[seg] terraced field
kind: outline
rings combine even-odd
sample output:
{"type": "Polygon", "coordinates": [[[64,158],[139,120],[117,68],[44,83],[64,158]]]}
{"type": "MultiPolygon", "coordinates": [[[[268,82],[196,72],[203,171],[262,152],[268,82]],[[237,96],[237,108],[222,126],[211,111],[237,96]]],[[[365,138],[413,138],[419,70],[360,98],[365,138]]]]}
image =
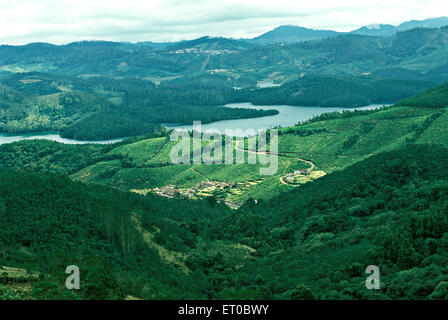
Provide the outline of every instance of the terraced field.
{"type": "MultiPolygon", "coordinates": [[[[153,138],[121,146],[110,151],[106,156],[122,158],[99,162],[87,167],[72,175],[72,178],[86,182],[104,184],[128,190],[149,190],[171,186],[188,193],[188,189],[197,189],[200,184],[207,181],[224,182],[238,186],[225,192],[225,200],[232,202],[241,203],[250,198],[257,199],[268,199],[280,193],[291,189],[295,185],[310,181],[336,170],[340,170],[352,164],[375,154],[391,150],[410,142],[421,143],[431,142],[448,145],[448,133],[442,129],[448,121],[448,114],[445,109],[394,107],[359,116],[351,116],[309,123],[291,128],[279,129],[278,172],[272,176],[260,176],[259,170],[263,165],[258,162],[254,165],[242,164],[188,164],[172,165],[170,158],[170,153],[175,143],[166,138],[153,138]],[[298,170],[309,170],[313,175],[300,177],[290,183],[281,178],[298,170]],[[303,135],[302,131],[308,131],[313,134],[303,135]]],[[[202,190],[195,193],[195,197],[217,196],[215,190],[202,190]]],[[[240,144],[234,148],[240,151],[245,150],[247,162],[247,143],[240,144]]],[[[203,148],[213,141],[202,141],[203,148]]]]}
{"type": "MultiPolygon", "coordinates": [[[[170,154],[177,142],[170,141],[169,137],[135,139],[120,143],[115,146],[69,146],[45,142],[34,143],[29,141],[2,147],[2,160],[3,167],[15,169],[23,167],[35,170],[45,170],[68,174],[75,180],[91,183],[107,185],[127,191],[131,190],[144,194],[151,192],[170,196],[185,196],[194,199],[208,197],[213,197],[237,207],[249,199],[267,200],[304,183],[309,182],[328,174],[345,168],[370,156],[395,149],[409,143],[425,144],[427,143],[448,145],[448,134],[445,129],[448,122],[448,114],[445,108],[392,107],[380,110],[358,114],[351,113],[330,115],[293,127],[279,129],[278,168],[276,174],[269,176],[260,176],[260,169],[268,166],[261,163],[257,151],[249,150],[250,141],[234,142],[234,155],[241,152],[244,156],[245,164],[172,164],[170,154]],[[249,156],[258,158],[255,164],[247,164],[249,156]],[[294,174],[301,170],[307,171],[310,175],[294,174]],[[73,154],[79,154],[78,160],[73,160],[73,154]],[[229,188],[220,188],[225,184],[229,184],[229,188]],[[207,186],[206,181],[213,185],[207,186]]],[[[201,141],[202,151],[211,144],[212,140],[201,141]]],[[[190,146],[194,144],[191,138],[190,146]]],[[[271,150],[268,143],[267,150],[271,150]]]]}

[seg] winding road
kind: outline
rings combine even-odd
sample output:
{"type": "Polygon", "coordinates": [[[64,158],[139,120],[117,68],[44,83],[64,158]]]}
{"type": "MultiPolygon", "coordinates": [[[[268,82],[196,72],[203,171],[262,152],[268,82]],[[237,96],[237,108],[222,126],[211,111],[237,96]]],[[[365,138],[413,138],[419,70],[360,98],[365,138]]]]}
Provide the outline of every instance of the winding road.
{"type": "MultiPolygon", "coordinates": [[[[310,165],[310,168],[307,169],[308,173],[309,173],[315,169],[315,164],[311,161],[296,157],[286,156],[277,154],[277,156],[287,158],[295,159],[310,165]]],[[[266,151],[257,151],[241,149],[239,146],[239,143],[245,141],[243,140],[237,140],[235,146],[235,150],[237,150],[250,153],[261,154],[270,154],[270,152],[266,151]]],[[[296,186],[298,185],[293,185],[284,181],[284,177],[280,177],[280,182],[283,184],[292,186],[296,186]]]]}

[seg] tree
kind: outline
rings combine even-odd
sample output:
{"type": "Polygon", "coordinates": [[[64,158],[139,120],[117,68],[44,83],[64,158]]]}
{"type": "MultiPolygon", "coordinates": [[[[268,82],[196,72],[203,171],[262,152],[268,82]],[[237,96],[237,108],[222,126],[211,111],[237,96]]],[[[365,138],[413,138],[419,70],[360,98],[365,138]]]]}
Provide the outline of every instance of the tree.
{"type": "Polygon", "coordinates": [[[301,285],[297,285],[291,292],[291,294],[290,296],[291,300],[316,300],[316,298],[312,291],[307,287],[302,284],[299,284],[301,285]]]}
{"type": "Polygon", "coordinates": [[[428,298],[431,300],[444,300],[448,299],[448,282],[444,281],[442,282],[440,282],[435,289],[428,298]]]}

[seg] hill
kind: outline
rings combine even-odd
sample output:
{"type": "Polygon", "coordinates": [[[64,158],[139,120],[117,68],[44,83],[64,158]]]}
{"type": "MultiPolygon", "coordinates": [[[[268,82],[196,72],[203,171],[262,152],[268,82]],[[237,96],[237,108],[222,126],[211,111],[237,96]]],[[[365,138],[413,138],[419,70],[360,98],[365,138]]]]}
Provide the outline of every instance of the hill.
{"type": "Polygon", "coordinates": [[[39,96],[31,97],[7,88],[3,86],[0,93],[0,132],[7,132],[11,133],[24,132],[47,131],[58,131],[80,120],[89,115],[102,111],[110,110],[114,107],[109,101],[97,96],[78,91],[62,92],[39,96]]]}
{"type": "MultiPolygon", "coordinates": [[[[165,199],[153,199],[124,194],[111,189],[95,186],[88,186],[73,182],[67,178],[48,174],[36,174],[24,172],[10,172],[1,170],[0,175],[0,219],[5,227],[0,234],[1,243],[0,254],[1,273],[0,294],[2,299],[123,299],[130,295],[148,299],[205,298],[207,289],[194,281],[203,278],[199,273],[197,278],[185,265],[186,253],[190,247],[197,247],[197,240],[192,238],[192,233],[187,231],[183,240],[181,228],[169,220],[170,210],[165,199]],[[80,267],[83,281],[82,290],[69,292],[65,287],[65,267],[74,264],[80,267]],[[3,269],[21,271],[15,278],[3,269]],[[165,218],[151,212],[165,212],[165,218]],[[176,236],[169,236],[174,232],[176,236]]],[[[190,209],[182,210],[182,214],[177,216],[178,222],[185,218],[185,224],[210,214],[210,205],[206,202],[181,202],[177,205],[190,209]]],[[[226,214],[228,209],[214,205],[214,213],[226,214]]]]}
{"type": "Polygon", "coordinates": [[[400,101],[397,105],[404,106],[424,107],[437,108],[442,108],[448,106],[448,83],[439,86],[418,94],[412,97],[400,101]]]}
{"type": "MultiPolygon", "coordinates": [[[[402,149],[377,155],[290,192],[280,195],[275,201],[262,203],[259,207],[249,206],[242,210],[251,213],[266,213],[251,221],[251,225],[270,226],[256,233],[254,240],[251,231],[245,233],[251,244],[257,243],[255,239],[260,241],[256,249],[271,253],[257,260],[252,270],[266,280],[265,285],[280,290],[284,283],[290,283],[289,289],[298,284],[299,298],[312,297],[311,292],[317,297],[331,299],[446,299],[446,273],[444,265],[448,255],[444,245],[447,235],[446,197],[447,173],[446,162],[440,160],[448,154],[446,149],[433,146],[417,146],[411,145],[402,149]],[[363,274],[366,265],[379,265],[381,272],[381,289],[374,292],[365,289],[365,278],[363,274]],[[429,243],[434,245],[433,249],[428,249],[429,243]],[[411,277],[415,281],[407,281],[411,277]]],[[[249,219],[233,228],[244,227],[249,219]]],[[[286,292],[277,297],[287,298],[286,292]]],[[[294,289],[288,292],[293,295],[294,289]]]]}
{"type": "MultiPolygon", "coordinates": [[[[254,38],[245,40],[255,43],[264,45],[269,44],[276,44],[280,43],[287,44],[291,44],[311,40],[316,40],[339,36],[346,34],[346,32],[339,32],[331,30],[318,30],[306,28],[298,26],[288,25],[283,25],[254,38]]],[[[396,26],[388,24],[377,24],[365,26],[351,31],[348,33],[352,34],[376,36],[394,36],[397,32],[406,31],[417,28],[440,28],[448,25],[448,17],[440,17],[436,18],[431,18],[423,20],[413,20],[404,22],[396,26]]]]}
{"type": "Polygon", "coordinates": [[[448,17],[440,17],[436,18],[431,18],[423,20],[413,20],[404,22],[396,26],[385,24],[381,24],[366,26],[352,31],[349,33],[365,35],[382,36],[392,36],[399,32],[406,31],[417,28],[439,28],[444,27],[448,25],[448,17]]]}
{"type": "Polygon", "coordinates": [[[349,33],[362,35],[381,36],[392,36],[396,34],[397,33],[397,29],[395,26],[386,24],[380,24],[376,25],[373,25],[362,27],[358,29],[352,31],[349,33]]]}
{"type": "Polygon", "coordinates": [[[208,107],[177,105],[168,105],[170,106],[152,107],[148,107],[142,106],[138,107],[116,108],[119,110],[113,110],[106,112],[97,113],[64,128],[61,132],[62,137],[80,140],[104,140],[116,138],[129,137],[150,134],[154,136],[159,136],[164,135],[165,129],[160,125],[165,123],[178,124],[191,124],[195,121],[200,121],[203,123],[208,123],[221,120],[236,119],[253,118],[278,114],[278,110],[262,110],[239,108],[218,107],[212,106],[208,107]]]}
{"type": "Polygon", "coordinates": [[[404,31],[409,30],[415,28],[440,28],[448,25],[448,17],[439,17],[435,18],[431,18],[423,20],[413,20],[401,23],[401,24],[397,26],[398,31],[404,31]]]}
{"type": "MultiPolygon", "coordinates": [[[[97,147],[87,152],[87,147],[79,146],[63,147],[56,143],[26,141],[0,146],[1,155],[0,165],[9,169],[27,168],[39,171],[46,170],[70,174],[73,179],[85,182],[106,185],[143,194],[153,193],[168,197],[178,196],[197,199],[210,198],[238,206],[250,198],[267,200],[279,194],[290,190],[305,182],[313,180],[314,175],[304,181],[299,177],[290,183],[282,183],[282,179],[298,170],[309,169],[312,161],[316,177],[342,169],[371,156],[405,146],[410,143],[423,144],[433,143],[448,147],[448,136],[444,128],[448,115],[445,108],[424,108],[395,106],[373,111],[361,111],[324,114],[305,123],[289,128],[280,128],[279,133],[279,166],[276,174],[266,177],[260,176],[259,169],[264,166],[260,163],[253,165],[221,165],[215,164],[205,165],[195,164],[173,165],[170,160],[170,153],[175,143],[164,137],[153,138],[149,137],[126,141],[116,146],[112,145],[105,149],[97,147]],[[69,160],[75,154],[79,155],[75,163],[69,160]]],[[[207,141],[203,147],[212,141],[207,141]]]]}
{"type": "Polygon", "coordinates": [[[272,30],[250,40],[251,42],[264,45],[267,44],[274,44],[279,43],[288,44],[311,40],[323,39],[340,35],[341,33],[329,30],[315,30],[297,26],[287,25],[283,25],[285,26],[280,26],[272,30]]]}
{"type": "Polygon", "coordinates": [[[249,43],[244,41],[224,38],[216,37],[210,37],[206,36],[197,39],[174,44],[166,48],[169,50],[183,50],[186,52],[185,50],[195,51],[200,52],[201,50],[206,52],[208,51],[212,52],[216,54],[221,50],[230,51],[240,51],[248,48],[254,46],[249,43]]]}
{"type": "Polygon", "coordinates": [[[216,107],[234,100],[235,89],[210,83],[193,86],[182,83],[157,87],[151,82],[136,78],[116,79],[105,77],[97,77],[82,79],[39,72],[12,74],[0,79],[0,132],[16,133],[20,132],[59,131],[62,136],[82,140],[102,140],[149,134],[157,135],[164,130],[159,124],[168,123],[191,123],[194,119],[206,123],[220,120],[250,118],[276,114],[275,109],[270,111],[216,107]]]}
{"type": "Polygon", "coordinates": [[[150,299],[196,299],[200,298],[221,299],[446,299],[446,278],[448,219],[446,215],[448,167],[446,161],[439,161],[448,157],[448,150],[439,146],[409,145],[403,148],[373,156],[345,169],[280,195],[275,201],[249,202],[235,213],[213,202],[155,198],[150,195],[143,197],[92,185],[83,185],[55,175],[0,171],[0,216],[3,222],[0,262],[3,270],[0,292],[2,298],[69,299],[123,299],[127,297],[150,299]],[[83,275],[82,290],[71,293],[65,290],[63,272],[71,264],[78,265],[83,275]],[[365,266],[376,264],[381,268],[381,291],[365,290],[365,266]]]}
{"type": "Polygon", "coordinates": [[[367,76],[361,77],[348,77],[324,75],[310,75],[286,83],[279,87],[267,88],[256,90],[243,90],[238,92],[241,96],[238,100],[245,101],[249,101],[256,105],[285,105],[308,106],[337,107],[356,107],[377,104],[394,102],[413,95],[434,86],[434,83],[425,81],[395,80],[367,76]]]}
{"type": "Polygon", "coordinates": [[[80,42],[63,46],[57,46],[46,44],[32,44],[24,46],[0,46],[0,72],[31,72],[35,71],[86,78],[105,77],[137,77],[159,83],[201,76],[216,78],[227,78],[228,87],[241,86],[234,80],[240,78],[255,81],[276,81],[282,83],[301,74],[309,75],[314,73],[357,76],[382,70],[400,68],[420,73],[425,79],[441,82],[446,78],[446,60],[447,50],[445,45],[447,28],[418,28],[401,31],[392,35],[335,34],[330,31],[318,31],[289,26],[284,26],[274,32],[273,38],[274,44],[263,45],[244,40],[205,37],[164,46],[156,47],[141,44],[102,42],[80,42]],[[287,34],[292,33],[305,34],[308,41],[278,44],[279,37],[274,35],[279,32],[287,34]]]}

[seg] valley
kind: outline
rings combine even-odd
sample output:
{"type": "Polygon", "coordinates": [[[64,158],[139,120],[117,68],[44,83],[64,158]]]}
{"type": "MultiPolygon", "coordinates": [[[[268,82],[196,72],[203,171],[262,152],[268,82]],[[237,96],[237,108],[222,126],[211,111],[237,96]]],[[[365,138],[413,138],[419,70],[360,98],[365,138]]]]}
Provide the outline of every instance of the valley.
{"type": "MultiPolygon", "coordinates": [[[[121,189],[145,194],[150,191],[169,197],[176,195],[197,198],[211,197],[215,199],[228,201],[233,206],[240,205],[250,198],[267,200],[280,193],[288,191],[293,186],[345,168],[370,156],[395,149],[405,145],[411,141],[424,144],[430,142],[448,146],[444,135],[440,135],[440,123],[448,123],[448,114],[442,109],[411,107],[386,107],[382,109],[363,109],[353,112],[335,113],[325,113],[298,126],[279,129],[279,168],[277,174],[264,178],[258,174],[261,164],[252,165],[242,164],[235,165],[195,164],[175,165],[170,163],[170,151],[174,145],[167,137],[153,138],[141,138],[136,142],[122,141],[120,146],[108,145],[106,151],[100,157],[99,161],[80,168],[70,174],[73,179],[88,183],[97,183],[121,189]],[[422,132],[418,131],[434,116],[438,118],[422,132]],[[329,119],[319,121],[319,117],[329,119]],[[217,184],[209,187],[208,183],[217,184]],[[387,143],[383,141],[387,135],[387,143]],[[301,170],[306,170],[302,176],[301,170]]],[[[10,153],[10,157],[27,158],[24,146],[33,145],[33,152],[40,153],[38,144],[31,141],[23,141],[16,145],[2,145],[0,150],[16,150],[16,155],[10,153]]],[[[235,151],[254,152],[241,146],[241,139],[235,142],[235,151]]],[[[37,163],[18,161],[20,165],[26,168],[36,167],[37,163]]],[[[53,162],[51,155],[41,166],[47,161],[53,162]]],[[[75,152],[78,147],[74,145],[71,153],[75,152]]]]}
{"type": "Polygon", "coordinates": [[[58,45],[39,43],[0,46],[0,244],[0,299],[51,300],[278,300],[359,300],[448,299],[448,27],[448,19],[441,18],[391,25],[365,26],[347,33],[283,25],[257,37],[237,39],[207,36],[178,42],[134,42],[84,41],[58,45]],[[65,283],[67,265],[78,265],[82,273],[81,290],[67,290],[65,283]],[[381,290],[367,290],[365,268],[371,264],[381,268],[381,290]],[[207,134],[207,129],[226,134],[225,129],[241,129],[224,142],[207,134]],[[184,162],[173,161],[181,141],[186,148],[184,162]],[[272,164],[276,169],[269,175],[261,172],[272,164]],[[194,131],[193,121],[202,121],[200,130],[194,131]]]}

